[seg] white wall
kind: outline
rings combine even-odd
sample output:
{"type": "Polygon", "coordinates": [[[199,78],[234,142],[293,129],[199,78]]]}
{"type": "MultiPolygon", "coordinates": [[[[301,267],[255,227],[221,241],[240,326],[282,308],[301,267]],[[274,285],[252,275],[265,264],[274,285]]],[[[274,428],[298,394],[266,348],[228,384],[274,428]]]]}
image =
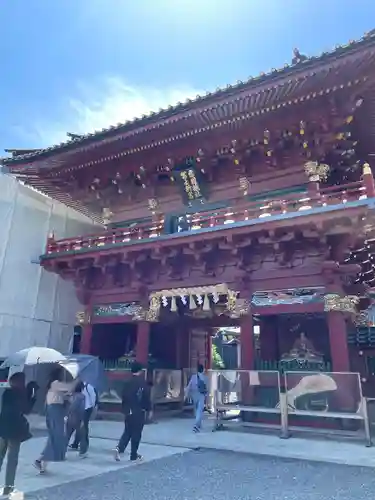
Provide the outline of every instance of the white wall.
{"type": "Polygon", "coordinates": [[[63,352],[69,352],[76,312],[82,309],[79,304],[72,283],[64,281],[56,275],[45,271],[38,263],[38,257],[44,253],[47,237],[50,232],[54,231],[56,238],[71,237],[95,231],[92,221],[80,214],[19,183],[11,176],[0,174],[0,358],[5,357],[12,352],[35,345],[51,347],[63,352]]]}

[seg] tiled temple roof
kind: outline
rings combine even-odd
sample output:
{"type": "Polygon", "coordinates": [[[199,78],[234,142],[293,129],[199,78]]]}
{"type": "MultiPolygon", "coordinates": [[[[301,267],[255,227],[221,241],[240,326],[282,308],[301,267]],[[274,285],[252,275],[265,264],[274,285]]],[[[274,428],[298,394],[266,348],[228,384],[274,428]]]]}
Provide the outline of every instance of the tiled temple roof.
{"type": "Polygon", "coordinates": [[[69,140],[44,149],[40,149],[22,154],[13,155],[13,157],[0,159],[1,164],[9,166],[30,163],[53,155],[67,152],[79,148],[83,148],[122,134],[141,133],[143,128],[155,128],[159,122],[176,118],[180,115],[190,111],[198,110],[202,107],[212,105],[215,101],[231,97],[237,93],[249,90],[255,90],[260,86],[277,83],[280,79],[287,78],[306,71],[311,71],[315,68],[335,60],[375,45],[375,29],[358,40],[350,42],[346,45],[337,46],[334,50],[320,54],[322,55],[305,58],[301,61],[290,65],[286,64],[281,69],[272,69],[268,74],[262,73],[256,77],[250,77],[246,82],[240,81],[233,85],[218,89],[214,92],[208,92],[204,95],[199,95],[193,100],[189,99],[185,102],[143,116],[96,132],[83,135],[68,134],[69,140]]]}

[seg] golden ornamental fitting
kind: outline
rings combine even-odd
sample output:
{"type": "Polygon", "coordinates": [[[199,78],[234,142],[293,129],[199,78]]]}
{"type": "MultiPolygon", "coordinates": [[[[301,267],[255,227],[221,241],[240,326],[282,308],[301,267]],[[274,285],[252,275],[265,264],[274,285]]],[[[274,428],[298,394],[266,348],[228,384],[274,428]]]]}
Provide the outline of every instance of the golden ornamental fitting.
{"type": "Polygon", "coordinates": [[[363,164],[363,168],[362,173],[364,175],[372,175],[372,171],[370,166],[367,162],[363,164]]]}
{"type": "Polygon", "coordinates": [[[354,324],[358,327],[363,326],[361,327],[365,327],[369,326],[369,319],[368,312],[367,310],[365,311],[361,311],[358,313],[356,315],[354,319],[354,324]]]}
{"type": "Polygon", "coordinates": [[[329,165],[316,162],[317,161],[308,161],[304,166],[305,172],[311,182],[318,182],[327,180],[330,169],[329,165]]]}
{"type": "Polygon", "coordinates": [[[226,308],[229,313],[234,313],[236,309],[238,292],[232,290],[228,290],[227,295],[227,297],[226,308]]]}
{"type": "Polygon", "coordinates": [[[155,198],[152,198],[148,199],[148,207],[151,212],[156,212],[156,211],[158,208],[159,204],[157,199],[155,198]]]}
{"type": "Polygon", "coordinates": [[[76,314],[76,324],[82,326],[90,323],[90,315],[84,311],[78,311],[76,314]]]}
{"type": "Polygon", "coordinates": [[[248,178],[244,176],[239,178],[239,187],[240,191],[242,191],[245,196],[248,194],[250,187],[250,182],[248,178]]]}
{"type": "Polygon", "coordinates": [[[160,308],[160,299],[159,297],[152,294],[150,298],[149,309],[146,311],[145,316],[145,320],[149,322],[156,322],[159,320],[160,308]]]}
{"type": "Polygon", "coordinates": [[[327,312],[333,311],[342,312],[352,313],[357,315],[356,306],[359,302],[359,297],[352,295],[341,297],[337,294],[326,294],[324,297],[324,310],[327,312]]]}
{"type": "Polygon", "coordinates": [[[104,207],[106,208],[103,208],[102,213],[103,223],[105,224],[109,224],[113,215],[112,211],[108,207],[104,207]]]}

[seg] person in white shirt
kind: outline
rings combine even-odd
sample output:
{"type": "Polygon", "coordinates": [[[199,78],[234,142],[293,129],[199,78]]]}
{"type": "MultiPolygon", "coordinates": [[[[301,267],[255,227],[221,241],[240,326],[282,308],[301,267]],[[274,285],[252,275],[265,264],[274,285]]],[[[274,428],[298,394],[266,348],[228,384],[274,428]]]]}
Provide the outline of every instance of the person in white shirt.
{"type": "Polygon", "coordinates": [[[84,388],[83,386],[82,392],[85,398],[85,411],[83,421],[83,427],[81,432],[79,433],[76,432],[74,441],[70,448],[72,450],[80,450],[80,457],[86,457],[89,446],[89,423],[92,415],[97,405],[97,394],[93,386],[88,383],[84,383],[84,388]]]}

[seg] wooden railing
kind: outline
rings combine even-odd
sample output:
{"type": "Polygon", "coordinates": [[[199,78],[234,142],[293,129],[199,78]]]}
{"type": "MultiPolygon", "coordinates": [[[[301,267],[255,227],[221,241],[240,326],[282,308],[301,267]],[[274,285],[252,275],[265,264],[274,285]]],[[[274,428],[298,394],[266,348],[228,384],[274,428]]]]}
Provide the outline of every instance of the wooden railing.
{"type": "MultiPolygon", "coordinates": [[[[267,218],[288,213],[299,212],[315,208],[342,204],[367,198],[366,187],[362,181],[349,184],[325,188],[315,192],[295,193],[282,197],[266,198],[262,200],[250,201],[242,199],[235,201],[231,207],[221,208],[214,211],[197,213],[186,216],[184,223],[177,232],[192,233],[198,230],[219,227],[226,227],[232,224],[251,220],[267,218]]],[[[108,230],[100,234],[90,235],[75,238],[56,240],[49,238],[46,250],[46,254],[68,252],[72,251],[93,250],[119,244],[144,241],[166,235],[164,228],[164,218],[160,217],[156,220],[133,224],[128,227],[108,230]]]]}

